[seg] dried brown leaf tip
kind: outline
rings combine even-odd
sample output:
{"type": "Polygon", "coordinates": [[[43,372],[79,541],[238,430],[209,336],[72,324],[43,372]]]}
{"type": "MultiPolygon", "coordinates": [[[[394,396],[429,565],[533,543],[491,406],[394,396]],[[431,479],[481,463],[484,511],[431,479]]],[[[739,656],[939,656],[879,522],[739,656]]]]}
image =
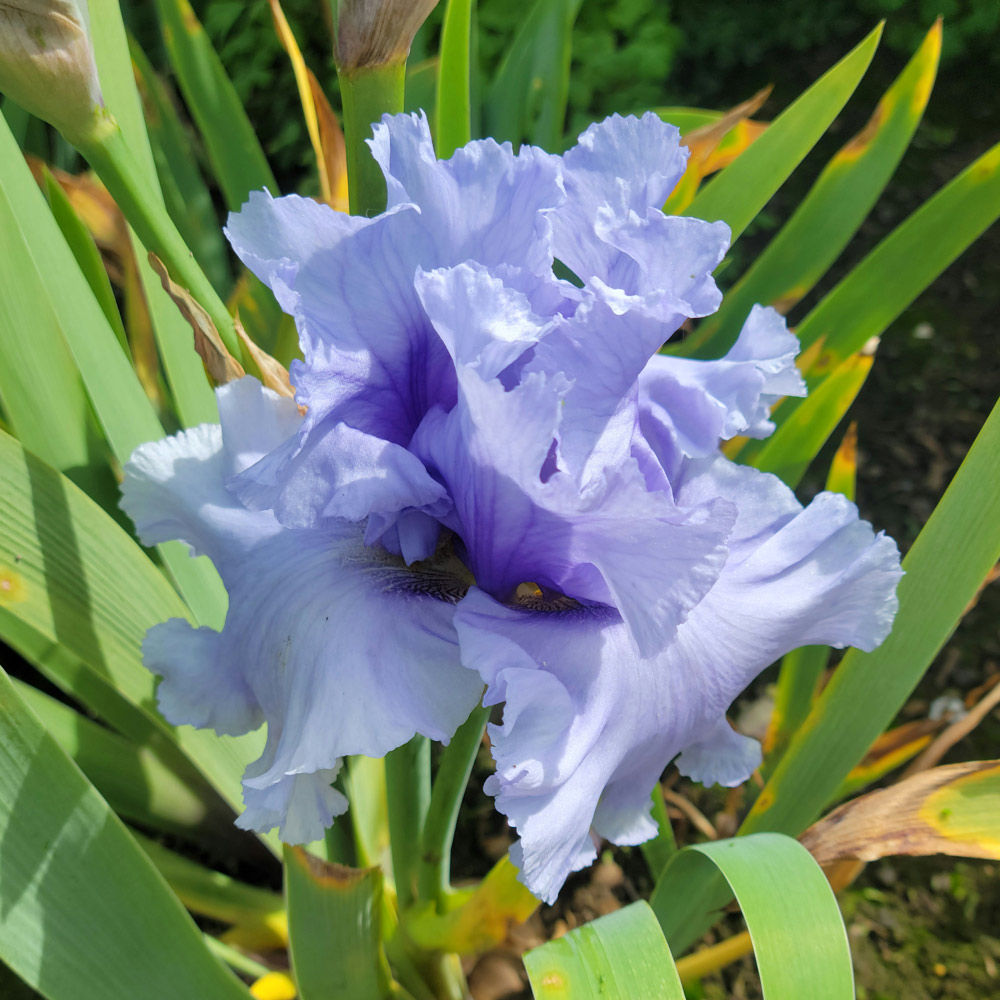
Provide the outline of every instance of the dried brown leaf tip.
{"type": "Polygon", "coordinates": [[[335,59],[338,69],[347,72],[405,61],[416,32],[436,5],[438,0],[339,0],[337,7],[335,59]]]}
{"type": "Polygon", "coordinates": [[[176,284],[170,277],[165,265],[155,254],[149,253],[148,257],[150,264],[159,277],[163,287],[193,330],[195,349],[201,358],[210,377],[217,384],[224,384],[242,377],[246,373],[241,364],[229,353],[209,315],[187,290],[176,284]]]}
{"type": "Polygon", "coordinates": [[[825,865],[847,859],[870,861],[890,855],[923,855],[943,853],[952,855],[996,859],[1000,855],[1000,761],[981,761],[942,766],[912,776],[888,788],[872,792],[844,804],[806,831],[800,840],[820,863],[825,865]]]}
{"type": "MultiPolygon", "coordinates": [[[[249,336],[237,316],[234,320],[235,329],[251,362],[257,367],[256,373],[263,385],[279,395],[294,399],[295,391],[291,383],[288,369],[272,356],[259,347],[249,336]]],[[[299,405],[300,413],[305,414],[306,408],[299,405]]]]}
{"type": "MultiPolygon", "coordinates": [[[[195,348],[213,382],[219,386],[243,377],[247,372],[241,363],[230,354],[209,315],[187,290],[178,285],[171,279],[163,262],[155,254],[149,253],[149,260],[164,289],[192,328],[195,348]]],[[[245,352],[245,359],[250,367],[250,374],[259,378],[263,385],[281,396],[295,398],[287,368],[260,347],[248,336],[237,315],[234,319],[234,325],[245,352]]],[[[306,408],[299,406],[300,412],[304,413],[306,408]]]]}

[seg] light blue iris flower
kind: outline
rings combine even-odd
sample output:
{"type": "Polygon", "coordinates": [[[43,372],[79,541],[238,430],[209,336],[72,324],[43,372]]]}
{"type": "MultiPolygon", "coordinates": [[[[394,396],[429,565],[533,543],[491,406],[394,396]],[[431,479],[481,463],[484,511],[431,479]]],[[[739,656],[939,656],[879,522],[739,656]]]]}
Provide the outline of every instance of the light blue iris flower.
{"type": "Polygon", "coordinates": [[[267,749],[246,772],[244,827],[279,830],[287,842],[315,840],[348,803],[331,785],[344,754],[383,755],[418,733],[446,741],[479,700],[503,707],[502,723],[489,729],[497,768],[486,786],[520,837],[512,852],[526,886],[551,902],[570,872],[592,861],[601,838],[632,845],[653,836],[649,794],[669,760],[695,780],[737,785],[760,763],[760,745],[734,731],[725,718],[732,701],[761,670],[788,650],[813,642],[873,649],[891,628],[900,569],[896,545],[861,521],[846,498],[824,492],[804,509],[780,480],[725,460],[718,443],[737,434],[765,437],[772,400],[805,392],[793,361],[799,345],[775,311],[755,307],[733,349],[719,361],[685,360],[656,353],[686,319],[711,314],[721,299],[711,275],[729,243],[726,225],[664,215],[660,208],[685,167],[677,130],[650,115],[595,124],[563,157],[481,140],[437,162],[424,117],[385,117],[371,146],[387,178],[388,210],[373,219],[348,217],[307,199],[255,194],[226,230],[236,251],[296,320],[304,361],[292,366],[298,409],[248,377],[218,390],[221,426],[204,426],[138,449],[126,469],[123,504],[148,544],[178,537],[214,560],[230,593],[230,611],[222,634],[173,620],[151,629],[143,649],[167,719],[236,734],[267,722],[267,749]],[[554,259],[572,270],[577,283],[554,277],[554,259]]]}

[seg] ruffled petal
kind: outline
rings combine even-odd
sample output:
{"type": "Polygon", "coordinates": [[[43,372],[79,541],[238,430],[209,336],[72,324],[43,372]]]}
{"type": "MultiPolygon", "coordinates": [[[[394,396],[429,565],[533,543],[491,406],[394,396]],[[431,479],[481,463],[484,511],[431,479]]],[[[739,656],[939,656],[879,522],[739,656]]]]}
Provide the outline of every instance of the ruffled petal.
{"type": "Polygon", "coordinates": [[[607,274],[616,253],[596,232],[594,227],[599,211],[607,207],[616,218],[624,219],[633,213],[644,218],[649,208],[660,209],[685,169],[688,151],[680,145],[680,131],[649,112],[640,118],[615,115],[592,125],[579,137],[577,144],[562,157],[566,202],[552,215],[555,255],[583,279],[607,274]]]}
{"type": "Polygon", "coordinates": [[[528,296],[517,288],[509,286],[481,265],[469,263],[417,274],[415,284],[423,307],[456,365],[469,366],[485,380],[496,377],[543,337],[554,322],[534,314],[528,296]]]}
{"type": "Polygon", "coordinates": [[[640,842],[656,831],[649,817],[649,794],[665,765],[679,753],[678,768],[698,780],[733,785],[743,781],[761,761],[759,745],[731,729],[724,715],[733,700],[759,672],[788,650],[810,643],[851,644],[869,650],[886,636],[895,611],[900,559],[894,543],[858,520],[856,508],[842,497],[823,493],[805,510],[778,479],[718,458],[688,463],[677,480],[679,504],[704,506],[711,499],[731,504],[739,512],[729,538],[727,562],[706,595],[691,608],[669,642],[647,659],[637,653],[629,624],[612,608],[579,603],[502,604],[474,588],[458,608],[455,621],[464,664],[478,671],[487,685],[486,703],[506,702],[503,725],[490,730],[497,770],[486,786],[519,834],[523,882],[544,899],[552,900],[569,872],[594,855],[590,842],[596,834],[627,845],[640,842]]]}
{"type": "MultiPolygon", "coordinates": [[[[482,687],[478,677],[460,665],[452,617],[468,582],[431,566],[405,567],[399,559],[363,544],[363,526],[340,521],[323,530],[284,529],[270,513],[245,510],[224,486],[231,466],[219,427],[205,427],[139,449],[127,468],[126,504],[147,540],[178,537],[198,545],[215,558],[231,599],[224,629],[218,633],[175,620],[153,628],[146,641],[147,665],[163,678],[158,690],[161,708],[171,720],[237,733],[266,720],[269,734],[263,757],[247,771],[248,823],[284,822],[284,836],[311,840],[338,809],[339,798],[323,777],[307,780],[303,776],[336,770],[344,754],[380,757],[418,732],[445,742],[473,708],[482,687]]],[[[226,426],[240,426],[233,452],[246,458],[272,441],[285,401],[253,381],[218,395],[226,426]]]]}
{"type": "Polygon", "coordinates": [[[311,773],[286,775],[275,783],[257,787],[252,778],[244,780],[244,794],[245,812],[235,820],[237,826],[245,830],[265,831],[278,827],[280,840],[290,844],[306,844],[321,838],[336,816],[342,815],[348,808],[347,798],[332,785],[343,764],[339,760],[336,766],[311,773]]]}
{"type": "Polygon", "coordinates": [[[282,434],[295,428],[300,419],[295,405],[248,376],[216,391],[225,424],[234,432],[225,446],[220,425],[203,425],[137,448],[125,466],[121,505],[134,522],[140,538],[147,546],[174,539],[185,541],[196,555],[208,555],[222,573],[259,543],[273,536],[281,529],[270,514],[248,512],[226,488],[226,482],[257,455],[277,445],[282,434]]]}
{"type": "Polygon", "coordinates": [[[385,115],[368,143],[387,180],[389,207],[412,204],[419,206],[424,226],[434,241],[439,259],[425,268],[473,260],[489,268],[508,263],[538,273],[548,271],[552,262],[549,211],[564,200],[559,160],[539,149],[524,145],[515,157],[510,143],[497,144],[493,139],[476,140],[459,149],[446,162],[436,159],[426,115],[385,115]]]}
{"type": "Polygon", "coordinates": [[[794,363],[799,347],[798,339],[787,329],[784,318],[773,309],[755,305],[736,343],[725,357],[712,362],[661,355],[653,356],[639,378],[641,424],[645,436],[659,453],[664,467],[675,468],[680,456],[703,457],[717,450],[719,441],[738,435],[765,437],[775,428],[768,418],[771,405],[783,395],[805,396],[806,386],[794,363]]]}

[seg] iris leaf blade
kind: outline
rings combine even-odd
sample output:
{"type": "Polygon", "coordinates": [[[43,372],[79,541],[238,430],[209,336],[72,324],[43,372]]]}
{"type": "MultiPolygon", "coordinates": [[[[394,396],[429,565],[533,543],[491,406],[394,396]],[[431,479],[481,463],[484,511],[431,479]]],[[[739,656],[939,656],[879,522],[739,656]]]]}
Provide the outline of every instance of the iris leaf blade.
{"type": "Polygon", "coordinates": [[[527,953],[524,962],[536,1000],[562,1000],[570,997],[574,1000],[683,1000],[685,995],[671,954],[654,914],[646,902],[640,901],[575,929],[569,933],[527,953]]]}
{"type": "MultiPolygon", "coordinates": [[[[194,349],[191,329],[163,290],[157,277],[148,264],[146,251],[133,232],[131,237],[140,276],[164,369],[178,415],[185,426],[216,420],[214,399],[201,362],[194,349]]],[[[150,144],[143,116],[120,10],[117,0],[92,0],[91,25],[95,54],[100,72],[103,99],[117,120],[127,144],[144,175],[143,179],[151,197],[162,199],[150,144]]]]}
{"type": "Polygon", "coordinates": [[[819,1000],[854,1000],[853,971],[846,930],[833,892],[822,870],[804,847],[791,838],[770,832],[695,845],[683,849],[668,863],[649,902],[673,948],[677,932],[686,929],[688,892],[697,888],[707,874],[722,874],[740,904],[753,945],[765,1000],[791,1000],[805,996],[819,1000]],[[794,960],[790,960],[789,942],[794,940],[794,960]]]}
{"type": "Polygon", "coordinates": [[[881,36],[881,22],[869,35],[776,118],[763,135],[740,156],[702,189],[685,211],[685,215],[710,221],[723,220],[730,226],[734,243],[830,125],[850,97],[867,69],[881,36]]]}
{"type": "Polygon", "coordinates": [[[0,670],[0,825],[4,849],[3,918],[0,922],[0,958],[49,1000],[88,1000],[140,996],[153,1000],[190,996],[213,1000],[237,1000],[248,997],[245,988],[207,951],[199,931],[113,812],[19,699],[8,677],[0,670]]]}
{"type": "Polygon", "coordinates": [[[285,845],[285,880],[289,927],[290,956],[301,1000],[387,1000],[390,994],[390,984],[381,943],[382,875],[380,868],[354,869],[322,861],[302,849],[285,845]]]}
{"type": "MultiPolygon", "coordinates": [[[[38,301],[54,312],[106,440],[119,463],[124,463],[137,445],[163,437],[163,429],[71,253],[4,122],[0,120],[0,228],[12,238],[20,232],[21,267],[27,269],[29,261],[40,281],[38,301]]],[[[158,547],[170,572],[202,624],[222,625],[228,600],[220,579],[207,558],[191,559],[185,547],[175,542],[158,547]]]]}
{"type": "Polygon", "coordinates": [[[902,563],[906,574],[898,585],[899,610],[890,636],[873,653],[849,650],[745,821],[744,830],[778,829],[797,833],[815,818],[838,786],[891,721],[954,628],[988,572],[1000,558],[1000,496],[994,487],[1000,476],[1000,404],[993,411],[934,512],[902,563]]]}
{"type": "Polygon", "coordinates": [[[918,51],[879,102],[868,124],[829,161],[821,174],[791,217],[738,282],[727,292],[719,311],[699,325],[699,352],[707,356],[721,353],[734,341],[753,304],[776,304],[784,313],[812,289],[855,234],[892,175],[917,128],[933,88],[941,47],[942,28],[939,20],[928,33],[918,51]]]}
{"type": "Polygon", "coordinates": [[[229,208],[236,211],[246,200],[249,192],[266,187],[277,196],[278,188],[259,141],[232,83],[208,36],[187,0],[156,0],[156,6],[168,55],[179,85],[204,142],[208,156],[229,208]]]}
{"type": "Polygon", "coordinates": [[[129,39],[130,52],[158,179],[169,214],[192,252],[218,292],[224,294],[231,284],[228,272],[226,244],[217,218],[208,186],[198,166],[199,159],[192,137],[182,121],[164,83],[156,75],[148,59],[134,39],[129,39]]]}
{"type": "Polygon", "coordinates": [[[582,0],[536,0],[520,27],[503,60],[484,104],[485,131],[498,141],[509,140],[517,146],[524,138],[553,152],[560,152],[563,142],[564,121],[569,91],[572,30],[582,0]]]}
{"type": "MultiPolygon", "coordinates": [[[[789,418],[781,422],[776,431],[757,447],[741,451],[740,460],[759,469],[779,476],[790,486],[795,488],[813,460],[842,419],[860,391],[871,369],[874,358],[870,355],[859,354],[848,358],[794,409],[789,418]]],[[[786,398],[781,407],[786,406],[792,401],[786,398]]],[[[782,412],[779,406],[776,416],[782,412]]]]}
{"type": "Polygon", "coordinates": [[[435,108],[435,132],[437,156],[441,159],[448,159],[457,148],[466,144],[471,138],[471,90],[470,67],[472,0],[448,0],[443,23],[435,108]]]}

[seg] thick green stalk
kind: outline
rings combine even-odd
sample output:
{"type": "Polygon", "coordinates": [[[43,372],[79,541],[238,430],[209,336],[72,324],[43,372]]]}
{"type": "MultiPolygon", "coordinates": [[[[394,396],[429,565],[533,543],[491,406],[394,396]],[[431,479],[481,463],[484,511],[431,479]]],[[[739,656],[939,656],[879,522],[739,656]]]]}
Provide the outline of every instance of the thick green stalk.
{"type": "Polygon", "coordinates": [[[419,734],[407,743],[388,754],[385,759],[391,856],[398,903],[401,910],[410,905],[414,900],[416,871],[420,856],[421,836],[431,797],[430,741],[419,734]]]}
{"type": "Polygon", "coordinates": [[[462,798],[474,764],[490,709],[478,704],[467,720],[459,727],[448,746],[443,751],[433,785],[431,800],[423,833],[417,895],[424,900],[436,900],[440,909],[450,888],[450,858],[455,829],[462,798]]]}
{"type": "Polygon", "coordinates": [[[356,215],[374,215],[384,210],[386,203],[386,185],[380,169],[365,141],[372,137],[372,124],[379,121],[384,113],[394,114],[403,111],[405,72],[405,61],[378,66],[339,72],[348,176],[350,213],[356,215]]]}
{"type": "Polygon", "coordinates": [[[106,114],[78,145],[79,150],[95,170],[145,247],[163,260],[177,283],[186,288],[207,312],[231,354],[238,359],[243,357],[232,317],[198,264],[160,201],[143,180],[143,174],[113,117],[106,114]]]}

